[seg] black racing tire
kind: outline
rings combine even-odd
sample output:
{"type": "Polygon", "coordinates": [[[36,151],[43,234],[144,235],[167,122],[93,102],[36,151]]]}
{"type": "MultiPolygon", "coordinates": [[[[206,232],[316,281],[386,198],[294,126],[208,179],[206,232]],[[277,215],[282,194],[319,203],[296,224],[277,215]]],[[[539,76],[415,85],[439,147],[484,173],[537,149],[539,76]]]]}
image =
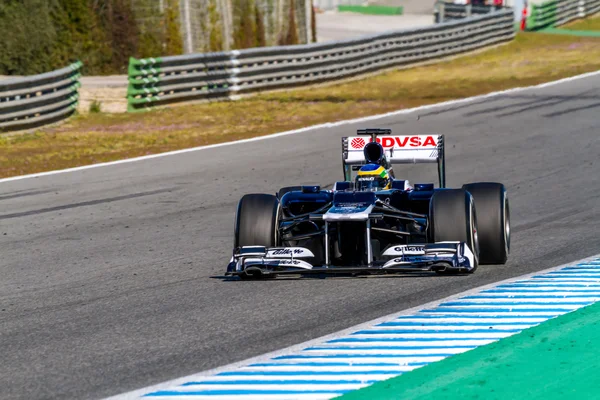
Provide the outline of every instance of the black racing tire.
{"type": "MultiPolygon", "coordinates": [[[[279,202],[276,196],[267,194],[247,194],[242,197],[238,204],[235,223],[234,247],[248,246],[257,245],[255,246],[276,247],[278,242],[277,235],[277,228],[279,208],[279,202]]],[[[253,279],[262,278],[262,275],[255,275],[245,274],[240,276],[241,279],[253,279]]]]}
{"type": "Polygon", "coordinates": [[[277,198],[281,199],[286,193],[293,191],[301,191],[303,187],[299,186],[290,186],[288,187],[284,187],[279,190],[277,194],[277,198]]]}
{"type": "Polygon", "coordinates": [[[509,202],[504,185],[500,183],[486,182],[480,182],[463,185],[463,189],[467,190],[473,197],[478,218],[478,231],[480,246],[480,264],[506,264],[510,250],[510,213],[509,202]]]}
{"type": "Polygon", "coordinates": [[[456,241],[465,242],[474,255],[474,268],[468,272],[472,273],[477,269],[479,262],[479,244],[477,230],[477,216],[472,196],[465,189],[444,189],[435,191],[430,201],[429,216],[429,230],[428,234],[430,242],[451,241],[456,241]]]}

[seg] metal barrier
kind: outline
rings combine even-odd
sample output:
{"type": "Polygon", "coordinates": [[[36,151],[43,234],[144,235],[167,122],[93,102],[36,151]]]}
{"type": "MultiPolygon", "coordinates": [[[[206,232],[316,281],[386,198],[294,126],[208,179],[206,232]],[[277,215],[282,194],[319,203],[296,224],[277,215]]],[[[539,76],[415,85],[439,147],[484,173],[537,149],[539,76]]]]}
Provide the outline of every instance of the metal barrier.
{"type": "Polygon", "coordinates": [[[186,101],[230,98],[236,94],[307,85],[346,78],[392,67],[411,64],[453,55],[512,40],[515,34],[513,13],[512,9],[423,28],[397,31],[344,41],[305,45],[257,48],[238,51],[143,59],[131,59],[129,67],[128,110],[135,111],[154,106],[186,101]]]}
{"type": "Polygon", "coordinates": [[[584,3],[583,8],[584,6],[584,12],[586,16],[592,15],[598,13],[600,13],[600,0],[585,0],[584,3]]]}
{"type": "Polygon", "coordinates": [[[527,30],[538,30],[561,25],[578,18],[582,18],[600,12],[600,0],[550,0],[538,5],[532,4],[526,26],[527,30]]]}
{"type": "Polygon", "coordinates": [[[55,71],[38,75],[12,79],[0,80],[0,132],[5,132],[33,128],[55,122],[70,116],[75,110],[77,105],[80,74],[82,63],[78,62],[65,68],[55,71]]]}
{"type": "Polygon", "coordinates": [[[434,19],[436,23],[442,23],[453,20],[458,20],[468,18],[474,15],[480,15],[492,13],[501,10],[494,6],[465,4],[467,5],[450,3],[442,1],[437,1],[434,6],[434,19]]]}

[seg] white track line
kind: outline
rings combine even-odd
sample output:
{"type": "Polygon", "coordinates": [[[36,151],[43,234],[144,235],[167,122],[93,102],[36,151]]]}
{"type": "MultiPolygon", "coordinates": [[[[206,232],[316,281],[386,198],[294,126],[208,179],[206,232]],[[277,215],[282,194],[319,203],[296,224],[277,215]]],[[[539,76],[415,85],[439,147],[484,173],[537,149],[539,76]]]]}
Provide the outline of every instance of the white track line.
{"type": "Polygon", "coordinates": [[[270,139],[297,134],[319,129],[330,128],[351,124],[371,121],[383,118],[395,116],[447,106],[465,103],[531,89],[539,89],[590,77],[600,75],[600,71],[596,71],[528,87],[519,87],[472,97],[433,104],[376,115],[353,119],[315,125],[299,129],[247,139],[191,148],[138,157],[109,162],[95,164],[65,169],[12,177],[0,179],[0,183],[32,178],[37,178],[52,175],[85,170],[95,168],[110,166],[134,162],[204,150],[270,139]]]}
{"type": "MultiPolygon", "coordinates": [[[[203,398],[207,393],[213,399],[230,398],[232,394],[238,399],[267,398],[281,399],[300,398],[299,393],[286,393],[305,388],[320,388],[326,392],[306,394],[306,398],[331,398],[337,395],[325,391],[345,390],[360,386],[365,380],[376,381],[414,369],[426,364],[517,333],[511,329],[515,323],[516,329],[525,329],[558,315],[566,314],[570,309],[554,312],[524,312],[519,309],[512,311],[492,311],[468,312],[442,311],[429,314],[423,311],[433,310],[445,303],[459,303],[463,297],[475,297],[489,291],[527,280],[528,282],[559,274],[551,273],[567,266],[585,268],[585,263],[600,260],[600,254],[589,258],[476,288],[442,299],[367,322],[326,336],[253,358],[112,397],[108,400],[138,399],[150,393],[162,392],[160,398],[179,398],[178,394],[185,392],[185,398],[203,398]],[[282,393],[270,393],[272,382],[280,382],[282,393]],[[428,326],[416,329],[415,323],[422,323],[428,326]],[[463,337],[462,330],[470,333],[470,337],[463,337]],[[427,329],[431,331],[427,335],[418,332],[427,329]],[[493,334],[481,333],[491,328],[493,334]],[[456,324],[445,327],[439,323],[456,324]],[[497,338],[486,340],[490,336],[497,338]]],[[[511,294],[506,294],[505,301],[510,301],[511,294]]],[[[513,309],[514,305],[505,307],[513,309]]]]}

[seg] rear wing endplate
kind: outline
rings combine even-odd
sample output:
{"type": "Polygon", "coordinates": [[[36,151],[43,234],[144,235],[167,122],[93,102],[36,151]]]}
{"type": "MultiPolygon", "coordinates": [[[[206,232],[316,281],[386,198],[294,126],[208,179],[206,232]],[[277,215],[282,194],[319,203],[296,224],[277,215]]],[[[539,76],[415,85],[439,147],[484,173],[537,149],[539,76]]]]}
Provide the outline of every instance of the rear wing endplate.
{"type": "Polygon", "coordinates": [[[358,136],[342,137],[342,156],[344,171],[344,180],[353,181],[352,171],[358,166],[366,164],[364,149],[367,143],[375,141],[383,146],[386,162],[390,164],[437,163],[438,167],[439,185],[442,189],[446,186],[445,169],[444,135],[426,135],[392,136],[390,129],[366,129],[358,131],[358,136]]]}

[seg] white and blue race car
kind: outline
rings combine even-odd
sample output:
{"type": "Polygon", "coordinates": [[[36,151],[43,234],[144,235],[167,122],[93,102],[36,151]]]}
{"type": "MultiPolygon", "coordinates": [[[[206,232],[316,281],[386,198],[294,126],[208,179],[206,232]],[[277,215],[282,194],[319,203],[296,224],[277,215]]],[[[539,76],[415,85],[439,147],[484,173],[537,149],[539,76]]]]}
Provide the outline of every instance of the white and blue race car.
{"type": "Polygon", "coordinates": [[[258,279],[287,274],[354,274],[395,273],[411,271],[433,271],[439,273],[473,273],[479,264],[505,264],[510,250],[510,229],[509,202],[504,184],[489,182],[469,183],[458,189],[445,188],[444,135],[392,136],[389,129],[358,130],[357,136],[341,138],[345,181],[337,182],[331,190],[323,190],[318,186],[283,187],[277,194],[246,194],[239,202],[235,222],[234,252],[225,274],[247,279],[258,279]],[[394,178],[393,164],[436,163],[438,167],[439,186],[429,183],[410,185],[408,181],[394,178]]]}

